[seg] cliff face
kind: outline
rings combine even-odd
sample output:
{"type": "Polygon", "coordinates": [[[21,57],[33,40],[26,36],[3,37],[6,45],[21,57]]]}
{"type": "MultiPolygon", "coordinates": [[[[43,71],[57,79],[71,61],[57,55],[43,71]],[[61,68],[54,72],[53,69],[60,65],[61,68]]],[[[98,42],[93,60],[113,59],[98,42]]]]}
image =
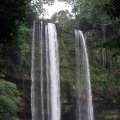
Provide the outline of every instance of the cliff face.
{"type": "Polygon", "coordinates": [[[31,80],[24,80],[19,88],[19,89],[21,92],[21,94],[19,98],[20,102],[20,105],[18,111],[18,116],[20,119],[21,120],[31,120],[31,80]]]}
{"type": "MultiPolygon", "coordinates": [[[[120,120],[120,104],[118,103],[112,103],[109,101],[107,101],[99,97],[93,97],[94,114],[94,116],[95,120],[120,120]]],[[[75,111],[76,113],[76,109],[75,106],[76,108],[75,97],[72,103],[70,103],[66,102],[62,103],[62,120],[75,120],[75,115],[76,117],[75,111]]]]}
{"type": "Polygon", "coordinates": [[[94,104],[94,115],[96,120],[119,120],[120,118],[120,106],[118,102],[118,104],[112,103],[106,102],[108,101],[98,102],[96,101],[94,104]]]}

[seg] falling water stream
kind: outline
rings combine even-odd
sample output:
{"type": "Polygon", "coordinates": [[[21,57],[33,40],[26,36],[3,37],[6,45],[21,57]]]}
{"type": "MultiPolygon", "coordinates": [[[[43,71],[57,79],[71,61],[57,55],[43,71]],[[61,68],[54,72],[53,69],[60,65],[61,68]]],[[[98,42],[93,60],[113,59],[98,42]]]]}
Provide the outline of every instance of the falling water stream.
{"type": "Polygon", "coordinates": [[[51,23],[49,23],[46,25],[41,21],[35,21],[33,25],[33,29],[32,46],[32,57],[31,76],[32,81],[31,90],[31,106],[32,116],[32,120],[60,120],[61,113],[60,110],[60,92],[59,73],[59,64],[58,47],[57,34],[55,25],[51,23]]]}
{"type": "Polygon", "coordinates": [[[60,87],[59,78],[59,61],[58,52],[58,48],[57,37],[56,28],[54,24],[49,23],[48,26],[48,30],[49,44],[49,48],[50,64],[50,71],[51,87],[51,119],[54,120],[60,120],[60,111],[61,113],[60,108],[60,91],[59,87],[60,89],[59,85],[60,87]]]}
{"type": "Polygon", "coordinates": [[[83,31],[75,30],[75,44],[76,60],[76,77],[77,85],[76,83],[77,91],[77,99],[76,116],[76,120],[93,120],[93,112],[92,97],[91,86],[90,79],[89,62],[87,50],[86,43],[84,36],[82,32],[83,31]]]}

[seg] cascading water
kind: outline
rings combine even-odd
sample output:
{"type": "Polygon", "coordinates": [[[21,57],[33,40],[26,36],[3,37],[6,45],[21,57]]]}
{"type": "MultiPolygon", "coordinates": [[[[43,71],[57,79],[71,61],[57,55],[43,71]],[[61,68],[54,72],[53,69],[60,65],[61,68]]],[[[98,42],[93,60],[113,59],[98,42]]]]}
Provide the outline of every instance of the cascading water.
{"type": "Polygon", "coordinates": [[[87,51],[87,49],[85,39],[83,34],[82,31],[76,30],[75,31],[75,44],[76,60],[76,77],[77,85],[76,83],[77,91],[77,99],[76,116],[76,120],[93,120],[93,112],[92,97],[91,86],[90,79],[89,62],[87,51]]]}
{"type": "Polygon", "coordinates": [[[60,120],[60,89],[59,85],[60,87],[59,78],[59,63],[58,48],[57,37],[56,28],[54,24],[49,23],[48,25],[48,29],[49,43],[49,48],[50,64],[50,71],[51,87],[51,119],[54,120],[60,120]]]}
{"type": "Polygon", "coordinates": [[[33,25],[33,30],[32,49],[32,57],[31,76],[32,81],[31,88],[31,106],[32,116],[32,120],[60,120],[60,114],[61,116],[60,109],[60,93],[59,74],[59,65],[58,48],[57,37],[56,28],[54,24],[50,23],[47,23],[49,24],[45,26],[42,21],[35,21],[33,25]]]}

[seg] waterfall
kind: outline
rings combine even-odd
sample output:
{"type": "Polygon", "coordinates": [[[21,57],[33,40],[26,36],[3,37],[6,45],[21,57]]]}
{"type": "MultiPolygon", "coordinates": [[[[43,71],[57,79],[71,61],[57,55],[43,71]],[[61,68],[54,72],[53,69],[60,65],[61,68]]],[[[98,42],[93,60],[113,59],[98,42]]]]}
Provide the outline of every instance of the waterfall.
{"type": "Polygon", "coordinates": [[[52,120],[60,120],[60,92],[59,85],[60,87],[59,78],[59,64],[58,49],[57,36],[56,29],[54,24],[49,23],[48,25],[48,29],[49,43],[49,48],[50,64],[50,70],[51,86],[51,113],[52,111],[51,116],[52,120]]]}
{"type": "Polygon", "coordinates": [[[32,52],[31,79],[32,80],[31,87],[31,104],[32,120],[60,120],[61,113],[60,112],[60,92],[59,73],[59,66],[58,47],[57,34],[55,25],[51,23],[49,23],[46,25],[41,21],[35,21],[33,24],[33,28],[32,47],[32,52]]]}
{"type": "Polygon", "coordinates": [[[92,97],[91,86],[90,79],[89,62],[87,50],[86,43],[84,36],[82,32],[83,31],[75,30],[75,44],[76,60],[76,79],[77,83],[76,85],[77,91],[76,89],[77,93],[76,112],[76,120],[93,120],[93,112],[92,97]]]}

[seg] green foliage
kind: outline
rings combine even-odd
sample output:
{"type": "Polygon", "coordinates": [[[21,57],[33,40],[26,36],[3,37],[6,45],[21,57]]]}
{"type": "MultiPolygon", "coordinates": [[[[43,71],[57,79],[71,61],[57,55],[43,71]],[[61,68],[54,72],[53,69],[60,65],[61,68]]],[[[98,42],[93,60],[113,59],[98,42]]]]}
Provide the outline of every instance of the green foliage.
{"type": "Polygon", "coordinates": [[[75,57],[74,42],[74,38],[73,33],[69,33],[72,32],[69,30],[72,30],[70,26],[68,31],[65,23],[64,29],[60,27],[56,26],[58,27],[58,35],[59,45],[60,53],[59,51],[60,59],[60,72],[61,88],[61,94],[62,100],[66,100],[68,103],[68,101],[70,102],[72,98],[75,93],[75,66],[75,57]],[[64,32],[65,31],[67,32],[64,32]]]}
{"type": "Polygon", "coordinates": [[[16,85],[10,82],[8,82],[4,80],[0,80],[0,120],[9,120],[7,119],[12,120],[18,120],[18,117],[17,119],[16,114],[18,109],[19,99],[18,100],[19,93],[16,87],[16,85]]]}
{"type": "Polygon", "coordinates": [[[120,20],[120,13],[119,15],[120,11],[120,1],[118,0],[110,0],[108,3],[103,6],[104,9],[111,18],[114,19],[120,20]]]}
{"type": "MultiPolygon", "coordinates": [[[[30,43],[29,39],[30,40],[29,36],[31,32],[31,30],[27,28],[23,25],[22,24],[18,30],[17,36],[15,37],[15,41],[17,42],[15,42],[9,46],[5,46],[6,51],[4,57],[1,56],[0,66],[1,66],[0,70],[2,74],[12,75],[14,72],[14,76],[18,76],[19,74],[23,72],[23,71],[21,71],[22,66],[24,66],[25,67],[30,65],[30,60],[28,59],[30,50],[30,43]]],[[[26,69],[23,70],[25,71],[26,69]]],[[[3,52],[2,53],[3,55],[3,52]]]]}
{"type": "Polygon", "coordinates": [[[52,17],[52,20],[53,22],[64,23],[69,20],[71,20],[69,19],[73,16],[68,12],[70,11],[66,10],[64,11],[63,9],[61,12],[60,10],[57,14],[56,12],[52,17]]]}
{"type": "Polygon", "coordinates": [[[63,9],[62,11],[58,11],[60,12],[54,14],[51,19],[52,22],[56,23],[59,28],[60,31],[60,28],[63,32],[64,30],[69,32],[73,32],[75,25],[75,20],[71,18],[74,17],[68,12],[70,11],[66,10],[64,11],[63,9]]]}
{"type": "Polygon", "coordinates": [[[19,43],[17,44],[19,44],[18,48],[19,46],[18,58],[20,59],[21,63],[21,64],[26,63],[27,64],[28,63],[26,57],[27,55],[30,51],[30,45],[28,43],[28,39],[27,41],[28,37],[32,31],[24,26],[20,26],[19,30],[18,31],[18,35],[16,39],[17,39],[19,43]]]}
{"type": "Polygon", "coordinates": [[[2,29],[0,31],[0,73],[5,74],[9,74],[9,72],[14,73],[19,70],[22,66],[24,63],[24,65],[28,65],[30,62],[25,58],[28,58],[28,54],[30,51],[30,41],[29,43],[30,37],[27,36],[29,36],[30,30],[29,30],[27,25],[31,25],[34,19],[34,14],[31,9],[28,1],[26,0],[19,1],[11,0],[7,0],[5,1],[1,1],[0,8],[0,25],[2,29]]]}
{"type": "MultiPolygon", "coordinates": [[[[120,1],[116,0],[109,0],[109,2],[108,2],[101,7],[101,9],[102,9],[106,12],[109,17],[110,15],[110,17],[112,21],[116,26],[114,27],[119,28],[120,26],[120,13],[119,15],[120,9],[120,1]]],[[[119,35],[115,35],[117,36],[111,37],[113,38],[103,44],[103,48],[104,47],[112,49],[117,49],[116,54],[115,52],[113,56],[120,55],[119,48],[120,50],[120,36],[119,35]]]]}
{"type": "Polygon", "coordinates": [[[91,77],[92,87],[93,93],[98,94],[96,95],[104,96],[104,98],[107,93],[108,83],[107,78],[107,74],[105,70],[97,64],[97,66],[93,65],[95,66],[91,66],[91,77]]]}
{"type": "Polygon", "coordinates": [[[0,31],[1,36],[0,37],[0,41],[1,39],[0,43],[6,44],[11,43],[14,37],[15,37],[20,24],[24,22],[25,22],[26,16],[27,16],[27,12],[29,8],[27,0],[18,1],[12,0],[7,0],[5,1],[1,1],[0,8],[0,25],[2,29],[0,31]]]}
{"type": "Polygon", "coordinates": [[[0,94],[3,95],[1,94],[5,95],[8,94],[13,96],[14,94],[18,94],[16,90],[17,90],[16,87],[16,85],[10,82],[9,82],[2,80],[0,82],[0,94]]]}
{"type": "MultiPolygon", "coordinates": [[[[0,3],[0,28],[1,26],[0,33],[0,77],[3,77],[11,81],[10,78],[18,79],[22,79],[22,78],[26,79],[26,73],[29,77],[30,58],[29,60],[30,54],[29,56],[30,50],[30,36],[31,30],[28,28],[30,28],[33,21],[36,16],[30,7],[29,2],[31,1],[27,0],[19,0],[21,1],[13,0],[1,0],[0,3]],[[6,76],[10,76],[10,77],[6,77],[6,76]]],[[[17,120],[16,113],[17,113],[19,100],[18,97],[19,94],[15,84],[9,82],[5,82],[5,80],[0,80],[0,120],[17,120]]],[[[13,80],[11,80],[14,82],[17,82],[13,80]]]]}
{"type": "Polygon", "coordinates": [[[75,8],[74,12],[76,12],[76,20],[80,22],[85,20],[91,24],[93,28],[100,27],[102,24],[103,26],[106,25],[111,24],[111,20],[110,18],[103,9],[98,9],[97,5],[98,6],[101,6],[107,3],[107,1],[98,0],[100,1],[94,0],[88,0],[90,1],[86,0],[76,0],[75,3],[76,10],[75,8]]]}

